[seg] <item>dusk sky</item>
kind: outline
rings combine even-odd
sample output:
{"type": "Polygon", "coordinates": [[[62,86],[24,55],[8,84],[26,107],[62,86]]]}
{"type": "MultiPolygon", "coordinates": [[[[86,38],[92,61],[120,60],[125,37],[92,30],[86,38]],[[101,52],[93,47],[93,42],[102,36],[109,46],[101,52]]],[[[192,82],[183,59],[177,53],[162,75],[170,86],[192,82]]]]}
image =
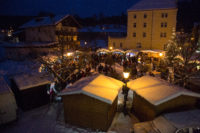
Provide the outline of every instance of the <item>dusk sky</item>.
{"type": "Polygon", "coordinates": [[[56,14],[77,14],[82,17],[93,16],[91,15],[102,13],[106,16],[116,15],[120,15],[122,12],[126,13],[126,10],[139,0],[0,0],[0,15],[36,15],[41,11],[45,11],[52,12],[56,14]]]}

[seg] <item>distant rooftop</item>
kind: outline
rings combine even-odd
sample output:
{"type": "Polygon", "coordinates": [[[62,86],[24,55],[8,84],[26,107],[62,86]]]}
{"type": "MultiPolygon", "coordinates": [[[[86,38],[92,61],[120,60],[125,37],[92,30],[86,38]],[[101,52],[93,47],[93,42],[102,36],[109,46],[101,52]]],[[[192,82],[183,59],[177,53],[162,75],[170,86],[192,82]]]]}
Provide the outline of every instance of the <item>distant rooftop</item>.
{"type": "Polygon", "coordinates": [[[139,2],[134,5],[129,9],[127,10],[130,11],[144,10],[148,10],[161,9],[167,9],[176,8],[176,5],[175,0],[140,0],[139,2]]]}
{"type": "Polygon", "coordinates": [[[70,15],[57,15],[53,17],[41,17],[33,19],[30,21],[21,26],[20,28],[21,28],[36,27],[50,25],[54,25],[56,24],[65,18],[69,16],[70,15]]]}
{"type": "Polygon", "coordinates": [[[43,17],[39,17],[35,18],[21,26],[20,28],[25,28],[38,27],[45,26],[56,25],[66,18],[70,18],[68,17],[72,18],[72,20],[79,26],[77,27],[81,27],[79,23],[70,15],[57,15],[50,17],[51,16],[43,17]]]}

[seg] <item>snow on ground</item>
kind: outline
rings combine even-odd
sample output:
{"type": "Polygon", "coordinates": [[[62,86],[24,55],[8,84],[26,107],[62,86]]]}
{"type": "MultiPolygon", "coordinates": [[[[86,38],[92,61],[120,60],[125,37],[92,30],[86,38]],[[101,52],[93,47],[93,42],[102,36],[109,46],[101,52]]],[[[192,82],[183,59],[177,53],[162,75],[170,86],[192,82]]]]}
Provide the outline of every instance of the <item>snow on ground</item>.
{"type": "Polygon", "coordinates": [[[62,104],[58,103],[55,103],[55,104],[43,106],[39,108],[37,108],[27,112],[20,112],[20,114],[19,119],[8,125],[1,127],[0,128],[0,132],[5,133],[87,133],[92,131],[88,129],[83,129],[78,127],[67,124],[65,124],[64,119],[64,115],[63,108],[62,104]]]}
{"type": "Polygon", "coordinates": [[[108,133],[131,133],[129,132],[133,131],[133,126],[134,124],[139,122],[139,121],[136,117],[131,114],[127,115],[125,115],[121,112],[122,113],[118,112],[115,115],[115,116],[111,125],[108,131],[108,133]]]}

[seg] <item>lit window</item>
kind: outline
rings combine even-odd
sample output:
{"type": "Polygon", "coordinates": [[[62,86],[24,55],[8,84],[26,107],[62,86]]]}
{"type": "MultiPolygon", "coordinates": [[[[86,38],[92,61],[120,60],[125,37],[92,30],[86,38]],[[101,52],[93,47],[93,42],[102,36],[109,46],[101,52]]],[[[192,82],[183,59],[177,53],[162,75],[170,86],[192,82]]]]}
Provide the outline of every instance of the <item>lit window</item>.
{"type": "Polygon", "coordinates": [[[136,28],[136,23],[135,24],[134,22],[133,27],[136,28]]]}
{"type": "Polygon", "coordinates": [[[147,18],[147,14],[144,14],[144,18],[147,18]]]}
{"type": "Polygon", "coordinates": [[[143,26],[145,29],[147,25],[145,22],[143,26]]]}
{"type": "Polygon", "coordinates": [[[144,31],[143,33],[143,37],[145,38],[146,37],[146,33],[144,31]]]}
{"type": "Polygon", "coordinates": [[[136,33],[134,31],[133,36],[134,37],[136,37],[136,33]]]}
{"type": "Polygon", "coordinates": [[[77,41],[77,36],[73,36],[73,40],[76,41],[77,41]]]}

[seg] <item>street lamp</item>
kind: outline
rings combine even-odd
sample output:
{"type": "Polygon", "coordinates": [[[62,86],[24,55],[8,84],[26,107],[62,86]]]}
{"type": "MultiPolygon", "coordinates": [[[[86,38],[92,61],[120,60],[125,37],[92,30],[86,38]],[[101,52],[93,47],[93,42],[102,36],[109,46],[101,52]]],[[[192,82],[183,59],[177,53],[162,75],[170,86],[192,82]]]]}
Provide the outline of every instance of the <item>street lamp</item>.
{"type": "Polygon", "coordinates": [[[112,46],[108,48],[111,50],[114,48],[112,46]]]}
{"type": "Polygon", "coordinates": [[[125,79],[128,79],[130,74],[129,72],[123,72],[123,75],[125,79]]]}
{"type": "Polygon", "coordinates": [[[123,72],[123,74],[125,81],[125,85],[123,87],[123,91],[122,89],[124,96],[124,102],[123,111],[124,115],[128,114],[126,107],[126,103],[128,95],[128,92],[129,90],[127,86],[127,81],[129,77],[130,73],[128,72],[123,72]]]}

